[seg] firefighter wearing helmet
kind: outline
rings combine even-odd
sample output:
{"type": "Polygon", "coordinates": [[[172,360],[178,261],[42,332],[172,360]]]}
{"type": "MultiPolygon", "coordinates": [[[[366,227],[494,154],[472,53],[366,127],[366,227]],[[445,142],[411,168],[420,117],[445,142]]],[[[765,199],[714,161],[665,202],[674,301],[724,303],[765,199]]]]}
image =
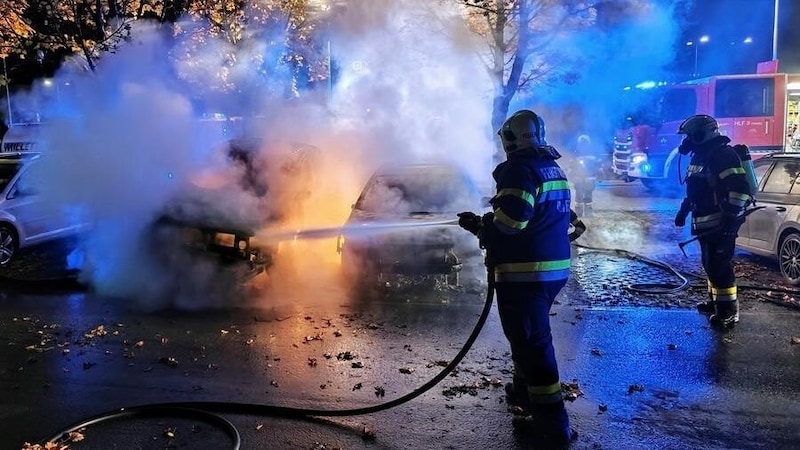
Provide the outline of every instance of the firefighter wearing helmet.
{"type": "Polygon", "coordinates": [[[597,179],[600,163],[596,148],[592,143],[590,136],[586,134],[580,134],[577,139],[574,152],[571,159],[573,161],[566,167],[568,175],[574,187],[575,197],[575,209],[578,215],[585,217],[593,217],[593,212],[592,204],[593,198],[593,192],[596,187],[597,179]]]}
{"type": "MultiPolygon", "coordinates": [[[[545,123],[539,115],[529,110],[521,110],[509,117],[497,132],[507,157],[493,171],[497,192],[490,202],[494,211],[481,217],[469,212],[459,214],[461,226],[479,237],[487,252],[487,265],[493,266],[499,315],[504,333],[509,341],[514,369],[513,382],[505,385],[509,403],[520,407],[535,418],[532,431],[547,442],[566,443],[574,437],[562,395],[558,368],[553,346],[550,324],[550,309],[556,296],[565,285],[569,276],[571,251],[569,232],[572,219],[578,220],[570,208],[570,189],[565,173],[556,161],[561,154],[545,141],[545,123]]],[[[583,231],[582,224],[573,224],[576,230],[583,231]]]]}
{"type": "Polygon", "coordinates": [[[675,226],[684,227],[687,216],[691,212],[691,233],[698,237],[701,249],[701,261],[708,278],[708,300],[697,305],[698,312],[710,315],[709,320],[712,325],[728,328],[733,327],[739,320],[736,279],[732,264],[736,237],[742,222],[740,215],[752,200],[752,190],[747,172],[742,163],[743,158],[736,152],[744,146],[731,147],[729,138],[720,134],[717,122],[713,117],[706,115],[694,115],[685,120],[678,129],[678,133],[686,136],[678,149],[682,155],[692,155],[686,178],[686,196],[675,219],[675,226]]]}

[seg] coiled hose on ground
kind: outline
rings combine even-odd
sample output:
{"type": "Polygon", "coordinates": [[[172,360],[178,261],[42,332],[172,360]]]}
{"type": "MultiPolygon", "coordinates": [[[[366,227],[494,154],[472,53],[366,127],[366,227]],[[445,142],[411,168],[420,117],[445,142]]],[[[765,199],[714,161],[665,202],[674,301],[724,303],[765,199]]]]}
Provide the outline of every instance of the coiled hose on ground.
{"type": "MultiPolygon", "coordinates": [[[[604,253],[636,260],[661,268],[675,276],[680,282],[676,284],[668,283],[631,283],[624,287],[631,291],[646,294],[672,294],[693,287],[706,289],[706,276],[687,272],[682,272],[665,262],[623,249],[596,247],[572,243],[577,247],[590,252],[604,253]],[[694,284],[690,279],[703,282],[694,284]]],[[[794,289],[737,282],[737,288],[741,290],[749,290],[771,292],[800,296],[800,289],[794,289]]],[[[789,306],[800,310],[800,306],[777,301],[767,300],[782,306],[789,306]]]]}

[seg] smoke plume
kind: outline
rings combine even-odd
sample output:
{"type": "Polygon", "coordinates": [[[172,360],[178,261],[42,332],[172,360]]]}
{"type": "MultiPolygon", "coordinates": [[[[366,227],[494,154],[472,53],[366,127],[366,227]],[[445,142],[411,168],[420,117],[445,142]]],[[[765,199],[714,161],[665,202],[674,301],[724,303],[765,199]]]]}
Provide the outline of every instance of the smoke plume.
{"type": "MultiPolygon", "coordinates": [[[[81,247],[80,276],[102,295],[131,299],[144,308],[228,306],[241,303],[267,305],[304,299],[338,299],[342,294],[338,280],[339,257],[335,238],[303,241],[285,238],[287,231],[336,227],[344,224],[369,175],[385,164],[444,160],[456,164],[490,190],[494,135],[489,128],[493,86],[478,55],[487,51],[484,41],[467,30],[455,3],[440,2],[435,9],[424,2],[405,0],[350,1],[336,16],[327,34],[335,83],[296,94],[294,73],[280,63],[285,41],[278,33],[240,48],[215,39],[191,40],[203,25],[186,20],[179,25],[186,33],[176,36],[155,24],[137,23],[133,41],[101,59],[96,73],[76,73],[69,64],[53,80],[62,89],[57,110],[65,117],[44,126],[44,194],[72,206],[71,220],[91,222],[92,227],[81,247]],[[175,208],[194,221],[232,224],[253,231],[253,243],[271,250],[274,262],[268,273],[254,278],[244,298],[237,281],[214,262],[196,259],[174,247],[159,245],[152,227],[159,217],[175,208]],[[228,156],[229,140],[241,138],[248,142],[247,164],[228,156]],[[219,115],[233,112],[244,115],[241,120],[219,115]],[[271,60],[276,67],[262,67],[271,60]]],[[[549,132],[556,136],[574,132],[557,116],[578,102],[582,111],[579,127],[610,134],[609,118],[622,82],[654,77],[671,57],[676,29],[669,6],[649,6],[605,23],[601,36],[595,30],[561,36],[555,45],[584,61],[578,82],[537,88],[513,106],[544,105],[549,132]]]]}

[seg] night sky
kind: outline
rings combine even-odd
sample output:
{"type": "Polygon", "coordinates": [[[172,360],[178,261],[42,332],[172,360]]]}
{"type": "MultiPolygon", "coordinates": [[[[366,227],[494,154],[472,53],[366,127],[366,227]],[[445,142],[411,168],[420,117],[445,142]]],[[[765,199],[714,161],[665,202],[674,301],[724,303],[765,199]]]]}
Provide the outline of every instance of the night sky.
{"type": "MultiPolygon", "coordinates": [[[[687,40],[696,42],[700,36],[707,35],[709,40],[697,48],[698,73],[702,76],[727,73],[754,73],[757,62],[772,60],[773,28],[775,0],[695,0],[693,6],[688,7],[683,14],[679,13],[677,19],[684,22],[683,39],[676,44],[676,63],[674,69],[679,78],[690,78],[694,69],[695,47],[686,45],[687,40]],[[748,37],[753,40],[748,45],[744,41],[748,37]]],[[[779,0],[778,40],[777,51],[781,72],[800,72],[800,0],[779,0]]]]}

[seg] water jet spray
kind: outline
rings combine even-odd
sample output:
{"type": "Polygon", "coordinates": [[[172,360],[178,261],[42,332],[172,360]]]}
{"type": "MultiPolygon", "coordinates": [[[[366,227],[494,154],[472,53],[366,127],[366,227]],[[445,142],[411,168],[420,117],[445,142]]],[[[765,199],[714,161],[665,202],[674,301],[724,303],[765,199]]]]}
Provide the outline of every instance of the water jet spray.
{"type": "Polygon", "coordinates": [[[374,222],[352,225],[347,225],[339,227],[327,227],[303,229],[292,231],[277,231],[260,234],[258,238],[281,240],[314,239],[321,239],[337,237],[345,233],[350,236],[356,235],[361,236],[395,232],[396,231],[458,225],[458,219],[452,220],[421,221],[407,222],[374,222]]]}

